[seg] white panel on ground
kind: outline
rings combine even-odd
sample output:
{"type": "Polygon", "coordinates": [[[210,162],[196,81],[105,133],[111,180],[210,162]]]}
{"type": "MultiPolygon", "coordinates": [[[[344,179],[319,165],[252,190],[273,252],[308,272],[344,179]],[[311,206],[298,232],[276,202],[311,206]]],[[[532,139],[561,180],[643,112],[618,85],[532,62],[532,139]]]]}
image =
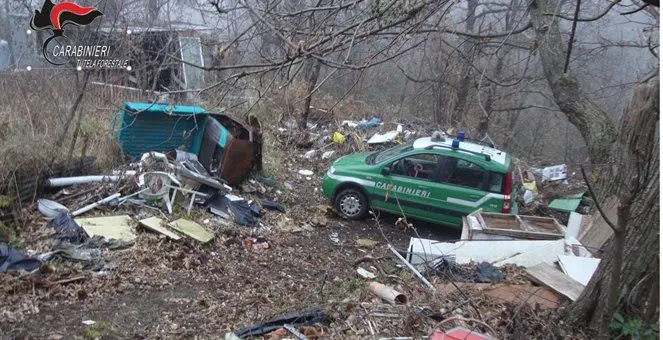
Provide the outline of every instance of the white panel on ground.
{"type": "Polygon", "coordinates": [[[575,212],[571,212],[569,218],[567,225],[567,238],[570,237],[577,239],[580,231],[581,225],[583,220],[583,216],[580,214],[575,212]]]}
{"type": "Polygon", "coordinates": [[[408,250],[408,261],[413,264],[421,264],[443,256],[455,257],[455,262],[461,264],[473,262],[484,262],[505,264],[512,263],[524,266],[534,265],[542,262],[551,263],[557,261],[557,256],[565,254],[565,240],[501,240],[479,241],[459,241],[455,243],[416,238],[411,238],[408,250]]]}
{"type": "Polygon", "coordinates": [[[560,265],[565,273],[575,280],[586,286],[596,270],[601,260],[597,258],[582,257],[559,255],[559,259],[560,265]]]}

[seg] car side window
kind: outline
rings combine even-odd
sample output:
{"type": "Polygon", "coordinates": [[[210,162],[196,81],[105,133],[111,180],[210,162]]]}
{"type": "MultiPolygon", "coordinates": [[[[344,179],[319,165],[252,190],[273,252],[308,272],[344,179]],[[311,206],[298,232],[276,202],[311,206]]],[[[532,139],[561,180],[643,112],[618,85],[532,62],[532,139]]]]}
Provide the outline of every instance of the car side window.
{"type": "Polygon", "coordinates": [[[422,154],[417,154],[405,157],[393,162],[390,166],[390,174],[409,177],[425,180],[432,180],[434,176],[439,160],[439,155],[427,153],[422,154]]]}
{"type": "Polygon", "coordinates": [[[476,164],[472,162],[454,157],[446,157],[440,178],[440,182],[472,188],[480,190],[484,190],[484,185],[486,177],[486,171],[476,164]]]}
{"type": "Polygon", "coordinates": [[[504,174],[502,174],[494,172],[490,172],[489,187],[489,191],[491,192],[498,193],[503,193],[504,174]]]}

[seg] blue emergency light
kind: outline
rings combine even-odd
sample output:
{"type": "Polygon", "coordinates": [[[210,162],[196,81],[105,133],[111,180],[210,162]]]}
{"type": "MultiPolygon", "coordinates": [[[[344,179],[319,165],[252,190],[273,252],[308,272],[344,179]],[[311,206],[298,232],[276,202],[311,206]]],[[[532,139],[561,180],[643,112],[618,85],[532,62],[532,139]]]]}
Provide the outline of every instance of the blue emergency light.
{"type": "Polygon", "coordinates": [[[452,142],[452,148],[459,148],[459,143],[461,142],[457,139],[454,139],[452,142]]]}

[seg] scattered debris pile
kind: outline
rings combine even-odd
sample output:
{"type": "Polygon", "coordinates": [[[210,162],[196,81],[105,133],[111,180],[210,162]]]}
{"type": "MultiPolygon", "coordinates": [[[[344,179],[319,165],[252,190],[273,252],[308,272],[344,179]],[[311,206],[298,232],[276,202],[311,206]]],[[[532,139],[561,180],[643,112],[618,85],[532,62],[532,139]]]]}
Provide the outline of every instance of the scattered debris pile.
{"type": "Polygon", "coordinates": [[[434,130],[435,126],[420,120],[413,120],[390,123],[385,123],[377,115],[368,119],[356,120],[345,120],[339,123],[330,121],[319,121],[315,123],[308,123],[307,128],[303,131],[298,128],[295,121],[287,121],[275,131],[279,142],[288,147],[293,145],[300,149],[306,149],[302,155],[304,159],[313,160],[332,160],[348,153],[383,149],[403,142],[412,140],[419,136],[430,135],[434,130]]]}
{"type": "MultiPolygon", "coordinates": [[[[40,320],[44,314],[53,315],[46,322],[82,326],[86,335],[97,338],[107,334],[128,337],[194,337],[201,334],[228,339],[262,338],[342,338],[427,336],[431,339],[459,339],[532,338],[540,334],[565,335],[551,323],[566,300],[577,298],[601,260],[583,243],[588,217],[571,211],[567,225],[552,217],[474,213],[464,219],[461,241],[445,242],[411,237],[406,252],[398,252],[387,236],[401,235],[406,245],[408,237],[398,226],[374,228],[371,221],[340,221],[318,192],[321,168],[304,166],[288,155],[276,179],[250,173],[260,167],[262,142],[258,131],[197,108],[128,103],[122,114],[120,140],[131,161],[124,167],[103,175],[49,178],[42,198],[36,204],[28,248],[25,252],[0,243],[0,272],[12,272],[0,278],[8,306],[1,310],[3,330],[19,327],[19,335],[35,331],[27,320],[40,320]],[[103,316],[122,322],[143,322],[127,332],[96,318],[103,316]],[[124,304],[150,312],[121,319],[124,304]],[[61,310],[77,311],[75,317],[60,318],[61,310]],[[98,308],[94,317],[95,308],[80,308],[81,301],[98,308]],[[164,131],[175,131],[163,140],[164,131]]],[[[431,131],[422,122],[383,123],[377,116],[367,120],[309,126],[303,137],[289,122],[274,136],[288,154],[305,150],[302,159],[329,160],[346,153],[398,143],[431,131]]],[[[525,175],[531,195],[542,195],[534,169],[525,175]]],[[[46,330],[56,336],[62,330],[46,330]]],[[[72,337],[74,330],[60,337],[72,337]]]]}

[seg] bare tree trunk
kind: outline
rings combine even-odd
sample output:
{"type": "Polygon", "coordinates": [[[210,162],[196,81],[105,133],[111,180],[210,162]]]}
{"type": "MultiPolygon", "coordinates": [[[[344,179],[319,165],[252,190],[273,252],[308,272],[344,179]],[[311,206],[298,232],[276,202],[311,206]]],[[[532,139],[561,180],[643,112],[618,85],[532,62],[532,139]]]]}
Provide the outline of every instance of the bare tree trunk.
{"type": "Polygon", "coordinates": [[[444,119],[445,115],[446,107],[446,98],[444,78],[442,75],[438,81],[436,85],[437,94],[436,107],[435,115],[434,120],[436,124],[447,124],[446,120],[444,119]]]}
{"type": "Polygon", "coordinates": [[[615,312],[634,294],[640,294],[635,288],[648,292],[647,283],[637,284],[648,276],[653,276],[649,273],[650,263],[658,257],[659,227],[659,159],[657,130],[659,117],[658,78],[649,83],[638,87],[622,124],[618,142],[613,144],[616,136],[615,125],[606,112],[596,105],[580,87],[578,79],[570,72],[563,73],[567,47],[564,43],[559,27],[559,16],[545,16],[544,13],[558,13],[557,2],[552,0],[533,0],[531,7],[531,20],[536,33],[544,73],[559,108],[579,130],[587,144],[591,162],[596,165],[609,163],[612,159],[614,165],[607,170],[603,182],[598,185],[600,200],[616,194],[620,201],[617,223],[625,226],[625,237],[614,237],[608,244],[600,265],[582,295],[567,311],[566,318],[567,322],[586,325],[588,329],[597,331],[601,338],[607,337],[608,326],[615,312]],[[611,285],[615,280],[619,282],[619,286],[611,285]]]}
{"type": "MultiPolygon", "coordinates": [[[[474,39],[469,38],[468,41],[463,42],[463,48],[461,49],[464,55],[470,59],[464,63],[461,69],[461,79],[458,88],[458,98],[453,111],[450,115],[449,124],[456,126],[465,115],[467,108],[467,103],[470,87],[472,81],[471,74],[472,69],[471,65],[473,57],[473,51],[475,47],[474,39]]],[[[476,9],[478,5],[478,0],[468,0],[468,11],[466,19],[466,31],[473,33],[476,19],[476,9]]]]}
{"type": "MultiPolygon", "coordinates": [[[[483,104],[483,110],[477,131],[477,137],[482,138],[487,135],[490,124],[490,120],[493,108],[496,91],[496,84],[489,84],[484,103],[483,104]]],[[[505,55],[500,56],[498,55],[498,59],[493,74],[493,79],[499,80],[501,78],[503,69],[505,55]]],[[[478,89],[479,92],[482,89],[478,89]]]]}
{"type": "MultiPolygon", "coordinates": [[[[658,265],[659,241],[659,143],[658,139],[659,113],[659,81],[657,77],[646,84],[642,84],[637,87],[621,126],[619,139],[611,149],[614,156],[614,165],[599,184],[602,197],[618,195],[620,200],[618,208],[618,224],[626,225],[623,245],[617,235],[609,242],[599,267],[580,298],[567,311],[566,319],[570,322],[587,323],[589,329],[606,331],[615,312],[625,306],[641,310],[642,318],[647,317],[653,307],[651,303],[657,303],[658,296],[650,296],[650,290],[658,288],[656,280],[660,274],[658,265]],[[619,274],[619,284],[613,287],[610,282],[619,274]],[[641,301],[642,306],[634,306],[633,301],[641,301]],[[621,267],[620,271],[612,270],[613,266],[621,267]],[[634,192],[634,196],[629,198],[629,192],[634,192]]],[[[607,334],[599,334],[606,338],[607,334]]]]}
{"type": "Polygon", "coordinates": [[[310,106],[312,98],[319,76],[321,65],[321,63],[315,59],[311,58],[312,59],[307,60],[307,72],[305,73],[307,77],[307,96],[304,101],[304,105],[299,125],[300,129],[305,129],[307,125],[308,120],[310,111],[310,106]]]}
{"type": "Polygon", "coordinates": [[[558,13],[560,9],[554,7],[560,2],[552,0],[534,0],[531,5],[531,21],[536,33],[536,37],[539,43],[539,51],[545,76],[558,106],[562,112],[566,115],[570,122],[578,128],[588,146],[591,161],[595,164],[605,163],[610,155],[610,145],[614,142],[616,133],[614,123],[605,111],[595,104],[581,88],[577,79],[571,72],[564,73],[564,66],[566,55],[566,48],[559,27],[559,17],[547,15],[543,13],[558,13]]]}

